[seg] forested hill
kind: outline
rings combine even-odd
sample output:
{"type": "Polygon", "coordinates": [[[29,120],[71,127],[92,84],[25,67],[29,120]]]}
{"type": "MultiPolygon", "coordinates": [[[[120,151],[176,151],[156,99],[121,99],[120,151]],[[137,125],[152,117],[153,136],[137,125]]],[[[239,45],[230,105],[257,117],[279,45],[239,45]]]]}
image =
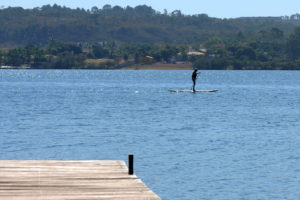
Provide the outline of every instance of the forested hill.
{"type": "Polygon", "coordinates": [[[24,9],[20,7],[12,7],[0,9],[0,46],[10,46],[41,43],[46,45],[51,38],[64,42],[89,42],[108,41],[129,42],[174,43],[189,44],[202,43],[212,36],[217,36],[224,39],[230,39],[242,34],[244,36],[251,36],[261,30],[269,30],[275,27],[286,33],[292,32],[295,25],[300,25],[300,19],[299,15],[294,15],[290,17],[267,17],[249,18],[221,19],[210,17],[205,14],[193,15],[184,15],[178,10],[168,13],[167,11],[160,13],[147,6],[138,6],[134,8],[130,7],[122,8],[118,6],[114,7],[107,5],[100,9],[94,6],[91,10],[79,9],[72,9],[55,5],[47,5],[40,8],[28,9],[24,9]]]}

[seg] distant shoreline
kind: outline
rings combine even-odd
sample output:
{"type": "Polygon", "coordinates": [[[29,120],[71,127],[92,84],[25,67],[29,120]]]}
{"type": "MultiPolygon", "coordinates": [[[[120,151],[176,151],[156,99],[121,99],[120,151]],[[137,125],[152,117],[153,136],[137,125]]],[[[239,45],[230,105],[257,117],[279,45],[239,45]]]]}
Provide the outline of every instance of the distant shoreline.
{"type": "MultiPolygon", "coordinates": [[[[126,67],[118,68],[34,68],[27,66],[0,66],[0,70],[192,70],[194,69],[192,64],[191,63],[179,64],[164,64],[158,63],[160,64],[144,65],[134,65],[126,67]]],[[[289,71],[290,70],[296,71],[299,69],[280,69],[276,68],[272,69],[234,69],[230,68],[222,69],[207,69],[201,68],[200,70],[228,70],[232,71],[239,70],[237,71],[250,70],[260,70],[265,71],[263,70],[274,71],[280,71],[285,70],[289,71]]]]}
{"type": "MultiPolygon", "coordinates": [[[[85,69],[90,70],[88,69],[94,70],[98,70],[96,69],[103,70],[113,70],[117,69],[124,70],[192,70],[193,68],[193,67],[192,63],[180,63],[172,64],[158,63],[154,63],[156,64],[142,65],[135,65],[119,68],[99,69],[101,68],[77,68],[80,69],[85,69]]],[[[14,66],[0,66],[0,69],[41,69],[39,68],[33,68],[26,66],[22,66],[18,67],[14,66]]],[[[50,69],[57,69],[55,68],[47,68],[50,69]]]]}
{"type": "Polygon", "coordinates": [[[0,69],[33,69],[31,67],[25,66],[18,66],[20,67],[12,66],[0,66],[0,69]]]}
{"type": "Polygon", "coordinates": [[[156,64],[142,65],[135,65],[121,68],[121,70],[192,70],[193,68],[193,67],[192,63],[182,63],[170,64],[158,63],[154,63],[156,64]]]}

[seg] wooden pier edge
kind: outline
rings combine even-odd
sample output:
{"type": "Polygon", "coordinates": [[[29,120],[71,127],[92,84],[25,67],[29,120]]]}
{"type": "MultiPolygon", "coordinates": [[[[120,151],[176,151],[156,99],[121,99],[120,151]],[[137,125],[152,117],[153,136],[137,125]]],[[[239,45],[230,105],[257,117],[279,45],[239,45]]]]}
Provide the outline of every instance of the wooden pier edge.
{"type": "Polygon", "coordinates": [[[67,160],[69,161],[47,160],[0,160],[0,200],[63,200],[97,200],[161,200],[159,196],[152,191],[134,174],[129,174],[130,169],[126,165],[124,161],[99,161],[95,160],[85,161],[67,160]]]}

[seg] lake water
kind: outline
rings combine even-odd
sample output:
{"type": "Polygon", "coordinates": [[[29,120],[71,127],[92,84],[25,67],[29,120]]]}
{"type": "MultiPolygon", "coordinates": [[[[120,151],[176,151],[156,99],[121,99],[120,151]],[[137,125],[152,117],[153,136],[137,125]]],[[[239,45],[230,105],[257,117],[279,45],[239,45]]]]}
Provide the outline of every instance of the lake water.
{"type": "Polygon", "coordinates": [[[156,193],[164,200],[245,200],[300,200],[300,71],[202,71],[197,82],[197,89],[220,89],[215,93],[170,93],[167,89],[188,89],[192,88],[191,71],[121,71],[50,70],[0,70],[0,159],[46,159],[67,160],[71,159],[88,160],[127,160],[127,155],[131,153],[135,154],[135,173],[156,193]]]}

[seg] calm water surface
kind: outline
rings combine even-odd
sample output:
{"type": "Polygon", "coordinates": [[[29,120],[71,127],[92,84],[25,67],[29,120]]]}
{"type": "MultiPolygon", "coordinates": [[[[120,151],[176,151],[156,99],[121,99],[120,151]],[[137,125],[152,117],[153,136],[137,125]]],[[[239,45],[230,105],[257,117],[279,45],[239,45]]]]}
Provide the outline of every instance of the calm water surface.
{"type": "Polygon", "coordinates": [[[202,71],[197,84],[197,89],[219,89],[218,93],[170,93],[167,89],[188,89],[192,88],[191,71],[102,71],[66,70],[0,70],[0,159],[40,159],[127,160],[127,155],[132,152],[135,156],[135,172],[152,190],[165,200],[250,200],[283,200],[300,200],[300,71],[202,71]]]}

